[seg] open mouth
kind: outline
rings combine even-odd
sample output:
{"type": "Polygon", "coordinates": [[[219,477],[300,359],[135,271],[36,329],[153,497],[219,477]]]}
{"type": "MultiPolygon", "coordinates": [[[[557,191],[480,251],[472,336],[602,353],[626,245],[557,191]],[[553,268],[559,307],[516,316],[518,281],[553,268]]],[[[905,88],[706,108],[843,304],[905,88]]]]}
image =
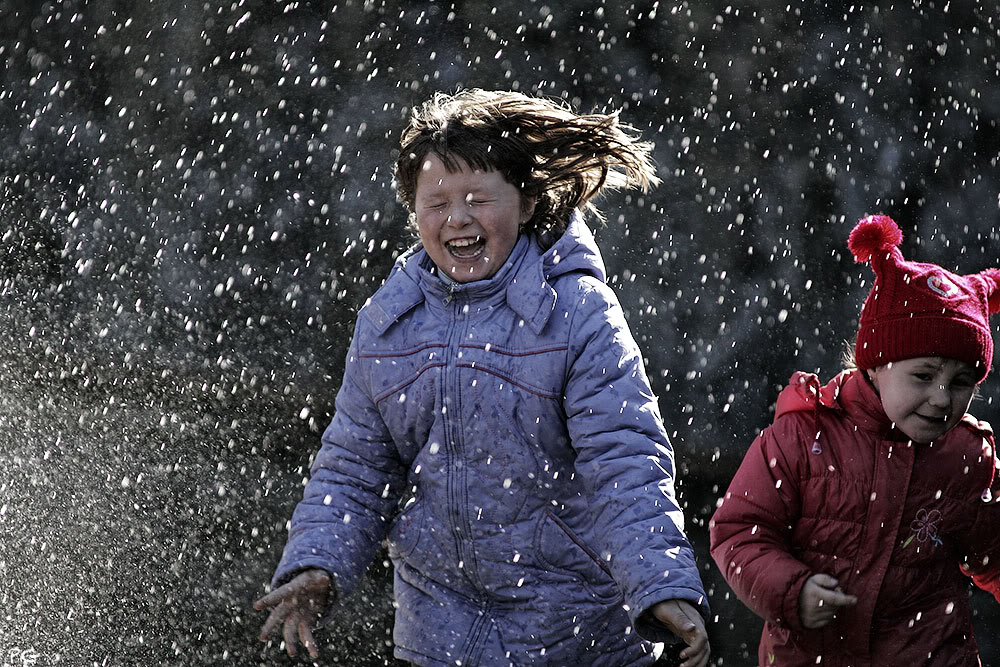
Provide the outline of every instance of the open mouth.
{"type": "Polygon", "coordinates": [[[454,239],[446,243],[445,245],[450,254],[459,259],[474,259],[480,256],[485,250],[486,242],[484,238],[480,236],[454,239]]]}

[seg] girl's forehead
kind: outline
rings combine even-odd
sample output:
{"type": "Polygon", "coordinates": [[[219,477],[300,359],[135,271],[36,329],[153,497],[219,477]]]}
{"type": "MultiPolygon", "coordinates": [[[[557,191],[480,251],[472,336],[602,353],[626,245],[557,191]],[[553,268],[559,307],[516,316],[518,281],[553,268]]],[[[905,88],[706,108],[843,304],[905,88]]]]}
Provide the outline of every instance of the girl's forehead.
{"type": "Polygon", "coordinates": [[[902,360],[889,364],[889,367],[895,367],[902,370],[925,369],[939,371],[944,371],[956,374],[964,372],[974,372],[974,366],[970,363],[966,361],[949,357],[935,356],[927,356],[923,357],[914,357],[902,360]]]}
{"type": "Polygon", "coordinates": [[[460,173],[474,175],[480,175],[493,170],[491,169],[483,169],[482,167],[470,164],[466,159],[459,155],[451,153],[442,156],[437,153],[432,151],[425,156],[422,161],[420,167],[421,172],[425,171],[440,170],[450,173],[460,173]]]}
{"type": "Polygon", "coordinates": [[[423,161],[417,175],[417,188],[447,187],[454,185],[466,188],[489,187],[504,178],[497,170],[486,170],[469,166],[465,161],[458,157],[453,157],[452,169],[434,154],[430,154],[423,161]]]}

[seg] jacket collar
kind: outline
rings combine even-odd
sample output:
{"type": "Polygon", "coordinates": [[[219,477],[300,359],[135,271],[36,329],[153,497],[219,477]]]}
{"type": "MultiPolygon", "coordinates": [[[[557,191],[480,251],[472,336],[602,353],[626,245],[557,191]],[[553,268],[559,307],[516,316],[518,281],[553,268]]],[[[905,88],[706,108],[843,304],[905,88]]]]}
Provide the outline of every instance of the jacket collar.
{"type": "Polygon", "coordinates": [[[413,246],[397,259],[383,286],[372,295],[363,306],[361,311],[370,321],[379,335],[383,334],[388,328],[404,314],[424,301],[424,295],[418,283],[418,273],[414,270],[426,254],[418,243],[413,246]]]}
{"type": "Polygon", "coordinates": [[[459,295],[471,299],[484,300],[496,295],[502,295],[506,302],[536,335],[542,332],[555,307],[557,293],[551,284],[554,278],[572,272],[586,273],[605,282],[606,270],[594,237],[579,213],[574,212],[566,230],[553,246],[543,253],[533,237],[521,236],[506,263],[497,274],[487,280],[449,285],[440,279],[421,244],[414,245],[398,259],[384,285],[366,303],[363,310],[379,335],[383,335],[394,322],[429,298],[445,300],[459,295]]]}
{"type": "Polygon", "coordinates": [[[776,407],[776,418],[788,412],[817,410],[821,406],[842,413],[860,428],[882,439],[909,440],[906,436],[892,426],[892,422],[886,414],[876,390],[863,371],[856,369],[839,373],[825,385],[821,385],[818,375],[799,371],[792,375],[788,385],[779,395],[776,407]]]}
{"type": "Polygon", "coordinates": [[[893,427],[892,421],[886,414],[876,390],[864,370],[854,370],[845,373],[845,381],[839,399],[839,403],[852,421],[862,429],[885,439],[905,441],[909,439],[906,435],[893,427]]]}
{"type": "MultiPolygon", "coordinates": [[[[541,255],[541,261],[527,262],[525,268],[507,289],[507,303],[520,316],[536,335],[540,334],[554,311],[557,294],[551,283],[555,278],[571,273],[589,274],[602,282],[606,282],[606,269],[595,239],[579,212],[573,211],[567,228],[557,242],[541,255]]],[[[532,245],[536,252],[541,251],[534,242],[532,245]]]]}

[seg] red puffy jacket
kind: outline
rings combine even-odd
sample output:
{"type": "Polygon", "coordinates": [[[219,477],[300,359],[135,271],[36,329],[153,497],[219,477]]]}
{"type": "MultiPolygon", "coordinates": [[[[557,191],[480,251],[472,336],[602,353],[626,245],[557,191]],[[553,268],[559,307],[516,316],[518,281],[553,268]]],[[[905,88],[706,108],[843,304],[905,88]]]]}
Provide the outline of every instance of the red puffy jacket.
{"type": "Polygon", "coordinates": [[[1000,601],[1000,502],[993,488],[997,463],[990,426],[967,415],[960,424],[932,444],[914,444],[892,426],[872,385],[860,371],[843,372],[823,388],[815,375],[797,372],[778,398],[775,421],[753,443],[711,521],[711,554],[738,597],[766,621],[758,653],[760,665],[885,666],[890,665],[979,666],[971,621],[966,574],[1000,601]],[[837,577],[844,592],[858,596],[858,604],[842,609],[835,620],[821,629],[809,630],[800,625],[798,598],[806,579],[818,572],[837,577]]]}

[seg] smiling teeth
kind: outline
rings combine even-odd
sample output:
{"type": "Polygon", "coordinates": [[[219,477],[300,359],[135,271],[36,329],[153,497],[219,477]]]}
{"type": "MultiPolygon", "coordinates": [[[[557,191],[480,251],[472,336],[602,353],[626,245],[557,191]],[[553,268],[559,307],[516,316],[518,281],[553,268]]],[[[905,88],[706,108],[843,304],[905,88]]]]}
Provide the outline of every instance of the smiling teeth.
{"type": "Polygon", "coordinates": [[[449,245],[456,247],[465,247],[474,245],[480,241],[482,237],[478,236],[473,239],[458,239],[450,241],[449,245]]]}

